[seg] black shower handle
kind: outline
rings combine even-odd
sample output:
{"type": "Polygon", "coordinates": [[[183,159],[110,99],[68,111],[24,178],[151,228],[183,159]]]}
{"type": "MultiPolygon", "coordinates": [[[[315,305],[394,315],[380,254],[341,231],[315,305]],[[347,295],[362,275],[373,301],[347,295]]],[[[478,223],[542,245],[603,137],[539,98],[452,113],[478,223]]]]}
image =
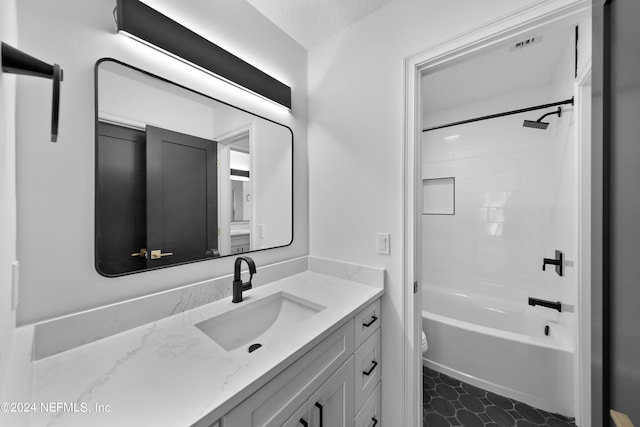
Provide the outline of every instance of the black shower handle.
{"type": "Polygon", "coordinates": [[[306,421],[302,418],[301,417],[299,421],[300,423],[303,427],[308,427],[308,422],[306,421]]]}
{"type": "Polygon", "coordinates": [[[373,425],[372,423],[371,427],[375,427],[377,425],[378,421],[375,417],[372,417],[373,425]]]}

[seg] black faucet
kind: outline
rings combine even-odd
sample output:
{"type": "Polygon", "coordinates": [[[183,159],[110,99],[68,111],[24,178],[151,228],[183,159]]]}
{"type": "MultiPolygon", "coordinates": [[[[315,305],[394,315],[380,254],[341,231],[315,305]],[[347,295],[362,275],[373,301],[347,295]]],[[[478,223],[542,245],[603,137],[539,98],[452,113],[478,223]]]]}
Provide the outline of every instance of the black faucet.
{"type": "Polygon", "coordinates": [[[248,290],[252,288],[252,284],[251,282],[252,276],[256,273],[256,269],[254,261],[249,257],[238,257],[235,261],[234,271],[233,292],[233,296],[232,303],[238,303],[243,301],[242,292],[248,290]],[[250,277],[248,282],[243,283],[241,279],[241,265],[243,260],[246,262],[249,268],[250,277]]]}

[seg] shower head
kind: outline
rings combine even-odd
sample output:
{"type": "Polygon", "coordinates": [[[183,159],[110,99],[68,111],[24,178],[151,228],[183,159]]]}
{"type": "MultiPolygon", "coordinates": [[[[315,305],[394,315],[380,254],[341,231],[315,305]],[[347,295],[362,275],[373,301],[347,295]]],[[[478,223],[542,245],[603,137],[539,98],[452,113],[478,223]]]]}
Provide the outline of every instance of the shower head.
{"type": "Polygon", "coordinates": [[[546,130],[550,124],[548,122],[544,122],[541,120],[550,115],[558,115],[558,117],[561,117],[562,109],[560,106],[556,111],[545,114],[536,121],[524,120],[523,125],[525,127],[546,130]]]}
{"type": "Polygon", "coordinates": [[[547,122],[524,120],[523,125],[525,127],[546,130],[549,125],[549,123],[547,122]]]}

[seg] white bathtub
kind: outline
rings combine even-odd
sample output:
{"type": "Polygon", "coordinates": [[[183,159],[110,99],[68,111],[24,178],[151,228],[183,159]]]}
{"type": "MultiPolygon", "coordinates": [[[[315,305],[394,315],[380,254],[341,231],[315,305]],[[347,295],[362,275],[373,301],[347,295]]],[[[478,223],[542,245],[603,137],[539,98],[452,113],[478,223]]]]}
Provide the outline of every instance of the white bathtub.
{"type": "Polygon", "coordinates": [[[501,395],[510,397],[546,411],[574,417],[573,381],[573,350],[569,335],[559,323],[559,313],[549,309],[529,306],[527,298],[523,296],[512,301],[494,297],[481,297],[467,293],[456,293],[436,286],[423,286],[422,317],[423,329],[428,338],[429,348],[422,361],[429,367],[466,382],[501,395]],[[551,326],[549,335],[545,336],[544,330],[546,325],[551,326]]]}

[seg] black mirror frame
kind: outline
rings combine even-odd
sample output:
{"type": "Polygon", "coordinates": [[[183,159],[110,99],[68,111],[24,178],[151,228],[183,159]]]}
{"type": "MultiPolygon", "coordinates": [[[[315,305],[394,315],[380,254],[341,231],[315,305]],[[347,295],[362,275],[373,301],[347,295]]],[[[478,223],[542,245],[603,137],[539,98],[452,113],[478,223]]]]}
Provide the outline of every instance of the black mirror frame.
{"type": "Polygon", "coordinates": [[[96,237],[96,227],[99,222],[98,201],[98,162],[97,158],[98,146],[98,116],[99,112],[98,103],[98,73],[100,64],[107,62],[112,62],[134,70],[161,81],[191,92],[233,108],[256,117],[286,128],[291,133],[291,153],[292,157],[291,170],[291,198],[292,202],[291,211],[291,238],[289,242],[282,245],[248,251],[247,253],[253,253],[286,247],[291,245],[294,239],[295,209],[294,197],[295,183],[295,177],[294,173],[295,169],[295,144],[294,133],[290,127],[265,117],[210,96],[147,71],[113,58],[104,57],[97,60],[94,69],[94,185],[94,266],[97,272],[102,276],[110,278],[120,277],[199,262],[210,261],[237,255],[238,254],[229,254],[214,258],[205,258],[173,264],[147,268],[139,270],[115,274],[110,274],[102,272],[98,267],[98,243],[96,237]]]}

